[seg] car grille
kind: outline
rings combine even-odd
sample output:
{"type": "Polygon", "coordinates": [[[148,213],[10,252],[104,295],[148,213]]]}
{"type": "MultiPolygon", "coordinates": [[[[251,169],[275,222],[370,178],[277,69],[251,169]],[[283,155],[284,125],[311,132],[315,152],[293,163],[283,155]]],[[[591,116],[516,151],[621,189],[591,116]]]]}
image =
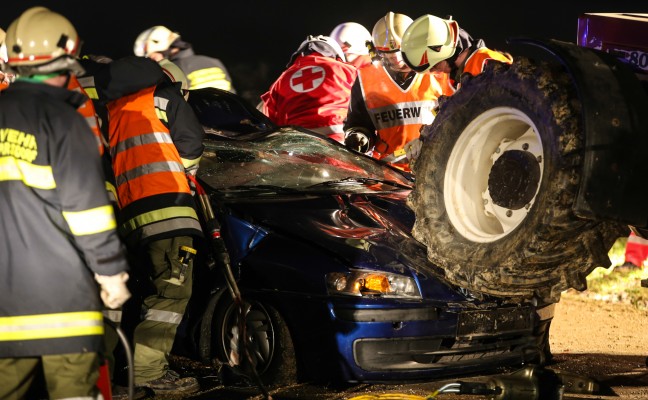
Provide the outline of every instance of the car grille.
{"type": "Polygon", "coordinates": [[[466,337],[448,338],[409,338],[387,339],[361,339],[354,342],[354,355],[357,365],[365,371],[412,370],[439,369],[451,367],[475,367],[482,363],[496,363],[501,360],[514,358],[520,361],[527,361],[537,355],[538,350],[536,340],[531,334],[521,335],[493,335],[489,336],[477,335],[471,338],[466,337]]]}

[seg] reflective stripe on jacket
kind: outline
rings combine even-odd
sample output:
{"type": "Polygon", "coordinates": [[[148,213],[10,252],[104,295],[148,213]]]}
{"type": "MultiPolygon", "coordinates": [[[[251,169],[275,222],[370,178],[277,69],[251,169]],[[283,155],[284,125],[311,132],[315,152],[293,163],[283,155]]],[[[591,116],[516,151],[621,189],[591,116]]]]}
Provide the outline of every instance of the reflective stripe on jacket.
{"type": "Polygon", "coordinates": [[[391,77],[383,65],[369,65],[357,71],[366,108],[377,132],[374,157],[381,159],[403,148],[405,144],[419,136],[420,127],[424,124],[430,124],[434,118],[433,110],[438,104],[437,99],[444,93],[441,87],[432,74],[415,74],[410,85],[407,89],[401,88],[391,77]]]}
{"type": "Polygon", "coordinates": [[[152,86],[108,103],[110,140],[110,146],[121,212],[120,233],[131,244],[180,235],[201,235],[201,229],[195,209],[195,204],[191,194],[182,160],[175,146],[169,130],[159,119],[165,117],[167,100],[153,96],[156,86],[152,86]]]}
{"type": "Polygon", "coordinates": [[[196,55],[192,48],[186,48],[173,55],[170,60],[178,66],[185,74],[189,81],[189,88],[190,90],[208,87],[212,87],[236,93],[233,87],[230,75],[224,64],[219,59],[202,55],[196,55]]]}

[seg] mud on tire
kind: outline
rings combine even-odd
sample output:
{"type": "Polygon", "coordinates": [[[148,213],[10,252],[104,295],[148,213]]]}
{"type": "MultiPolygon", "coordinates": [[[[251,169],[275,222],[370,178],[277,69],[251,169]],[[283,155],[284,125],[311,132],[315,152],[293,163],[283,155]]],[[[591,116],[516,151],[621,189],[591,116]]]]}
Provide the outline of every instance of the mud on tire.
{"type": "Polygon", "coordinates": [[[627,228],[621,224],[580,219],[570,210],[578,189],[582,167],[583,139],[577,99],[567,75],[557,66],[535,63],[521,56],[511,66],[497,63],[464,84],[458,92],[443,101],[437,119],[422,132],[425,139],[421,153],[414,166],[416,186],[408,201],[417,215],[412,235],[427,246],[428,258],[443,268],[449,281],[479,292],[497,295],[530,297],[535,295],[547,301],[558,301],[561,292],[569,288],[586,289],[586,275],[596,267],[609,267],[608,251],[617,237],[627,234],[627,228]]]}

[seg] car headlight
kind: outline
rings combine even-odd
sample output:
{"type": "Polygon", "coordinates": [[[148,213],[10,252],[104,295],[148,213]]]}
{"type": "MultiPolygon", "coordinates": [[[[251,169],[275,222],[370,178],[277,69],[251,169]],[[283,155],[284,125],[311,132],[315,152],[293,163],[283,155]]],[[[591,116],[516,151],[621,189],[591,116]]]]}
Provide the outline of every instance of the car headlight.
{"type": "Polygon", "coordinates": [[[355,270],[348,273],[336,272],[330,273],[326,275],[326,282],[328,290],[330,294],[340,294],[356,296],[369,296],[391,298],[421,298],[418,288],[413,279],[402,275],[377,271],[363,270],[355,270]]]}

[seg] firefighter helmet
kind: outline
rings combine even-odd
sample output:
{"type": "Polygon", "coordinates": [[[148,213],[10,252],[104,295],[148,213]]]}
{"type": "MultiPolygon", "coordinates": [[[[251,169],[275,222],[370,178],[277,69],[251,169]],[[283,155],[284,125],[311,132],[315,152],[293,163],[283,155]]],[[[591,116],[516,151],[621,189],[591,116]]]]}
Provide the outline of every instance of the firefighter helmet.
{"type": "Polygon", "coordinates": [[[345,54],[365,55],[369,54],[368,48],[366,42],[372,40],[371,33],[361,24],[354,22],[346,22],[336,26],[333,30],[330,35],[342,48],[345,54]]]}
{"type": "Polygon", "coordinates": [[[171,46],[180,36],[179,34],[168,29],[166,26],[154,26],[140,33],[136,39],[134,45],[134,55],[141,57],[148,57],[152,53],[156,52],[163,53],[167,52],[171,46]]]}
{"type": "Polygon", "coordinates": [[[394,52],[400,50],[402,37],[407,28],[412,22],[411,18],[403,14],[389,12],[374,25],[372,33],[373,44],[378,51],[385,52],[394,52]]]}
{"type": "Polygon", "coordinates": [[[451,19],[442,19],[432,15],[425,15],[415,20],[408,28],[403,36],[402,46],[401,51],[402,51],[404,60],[412,70],[420,73],[428,70],[438,63],[452,57],[455,53],[459,39],[459,27],[457,22],[451,19]]]}
{"type": "Polygon", "coordinates": [[[74,27],[67,18],[44,7],[37,6],[27,9],[15,20],[11,23],[6,33],[5,43],[8,56],[7,63],[11,70],[22,76],[42,75],[67,71],[76,74],[81,74],[85,71],[76,60],[80,47],[80,40],[74,27]]]}
{"type": "Polygon", "coordinates": [[[5,62],[7,61],[7,57],[8,57],[6,48],[6,44],[4,43],[6,35],[6,32],[0,28],[0,65],[5,62]]]}
{"type": "Polygon", "coordinates": [[[182,93],[183,97],[187,98],[189,90],[189,84],[188,79],[182,70],[176,64],[172,62],[167,59],[161,59],[158,63],[164,72],[169,78],[173,83],[179,84],[180,88],[180,92],[182,93]]]}

